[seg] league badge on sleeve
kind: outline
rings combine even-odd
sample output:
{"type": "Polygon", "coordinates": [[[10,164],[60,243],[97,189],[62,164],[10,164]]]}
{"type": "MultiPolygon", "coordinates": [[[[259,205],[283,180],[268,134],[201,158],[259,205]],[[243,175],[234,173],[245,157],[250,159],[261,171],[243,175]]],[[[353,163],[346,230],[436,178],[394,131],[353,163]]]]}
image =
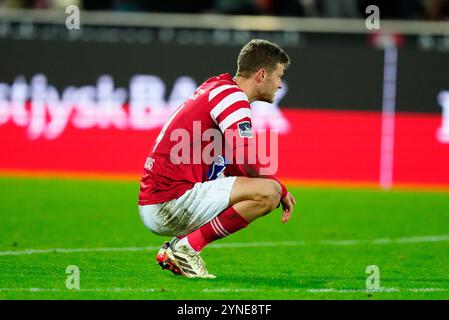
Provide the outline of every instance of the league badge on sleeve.
{"type": "Polygon", "coordinates": [[[245,121],[238,123],[238,128],[240,137],[246,137],[251,138],[253,137],[252,132],[252,130],[250,121],[245,121]]]}

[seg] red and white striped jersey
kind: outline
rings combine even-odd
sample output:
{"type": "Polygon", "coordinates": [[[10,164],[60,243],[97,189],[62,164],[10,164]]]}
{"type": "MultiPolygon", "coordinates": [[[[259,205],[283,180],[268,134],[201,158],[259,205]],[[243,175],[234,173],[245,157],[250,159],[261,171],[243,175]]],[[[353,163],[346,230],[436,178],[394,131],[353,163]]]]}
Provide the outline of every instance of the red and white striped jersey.
{"type": "MultiPolygon", "coordinates": [[[[192,188],[195,183],[215,179],[225,168],[223,157],[218,156],[214,163],[207,163],[201,158],[202,150],[211,142],[203,138],[208,129],[218,129],[223,138],[223,155],[225,143],[224,139],[226,130],[239,130],[240,134],[234,145],[247,146],[248,140],[253,138],[251,127],[251,110],[247,95],[241,90],[233,80],[231,74],[222,74],[206,81],[195,91],[194,95],[189,98],[180,106],[176,109],[160,132],[148,157],[144,167],[144,173],[141,179],[139,199],[139,204],[143,205],[161,203],[178,198],[188,190],[192,188]],[[171,158],[171,152],[179,145],[181,136],[179,132],[188,134],[191,140],[188,144],[189,150],[183,154],[187,161],[177,162],[171,158]]],[[[238,165],[231,168],[232,175],[245,175],[238,165]]],[[[285,187],[281,186],[285,195],[285,187]]]]}

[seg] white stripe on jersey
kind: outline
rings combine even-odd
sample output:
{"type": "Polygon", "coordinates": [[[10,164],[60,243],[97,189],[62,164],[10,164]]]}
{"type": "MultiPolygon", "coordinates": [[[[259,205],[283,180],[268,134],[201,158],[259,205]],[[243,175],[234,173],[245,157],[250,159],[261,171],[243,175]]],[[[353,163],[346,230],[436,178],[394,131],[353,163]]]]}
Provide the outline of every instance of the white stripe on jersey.
{"type": "Polygon", "coordinates": [[[251,110],[248,108],[241,108],[228,115],[225,119],[219,123],[220,130],[224,133],[225,130],[230,126],[236,122],[246,117],[251,118],[251,110]]]}
{"type": "Polygon", "coordinates": [[[210,91],[209,96],[209,101],[210,101],[216,96],[223,91],[230,88],[238,88],[238,86],[236,85],[222,85],[210,91]]]}
{"type": "Polygon", "coordinates": [[[235,92],[228,95],[223,99],[211,110],[210,114],[215,123],[217,124],[216,118],[228,107],[237,102],[242,101],[248,101],[248,99],[245,93],[241,91],[237,92],[235,92]]]}

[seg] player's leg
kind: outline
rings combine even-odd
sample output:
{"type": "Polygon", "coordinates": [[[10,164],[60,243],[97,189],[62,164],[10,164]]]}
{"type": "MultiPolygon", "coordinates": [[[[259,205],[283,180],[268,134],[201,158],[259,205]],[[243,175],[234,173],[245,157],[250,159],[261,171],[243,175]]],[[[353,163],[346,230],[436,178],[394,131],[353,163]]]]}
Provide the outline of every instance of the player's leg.
{"type": "MultiPolygon", "coordinates": [[[[230,177],[195,185],[193,189],[171,204],[171,209],[182,208],[181,212],[189,212],[194,215],[190,216],[189,226],[185,226],[186,230],[195,230],[183,233],[188,235],[180,239],[174,238],[170,243],[165,244],[158,254],[157,259],[159,264],[177,274],[181,273],[186,276],[201,277],[214,277],[207,272],[204,263],[198,253],[208,244],[216,240],[227,236],[245,227],[254,220],[270,212],[278,206],[280,199],[280,185],[273,180],[241,177],[230,177]]],[[[182,218],[177,221],[186,221],[182,218]]]]}
{"type": "Polygon", "coordinates": [[[186,235],[195,230],[221,213],[225,209],[232,206],[248,223],[272,211],[279,205],[281,189],[279,185],[276,181],[270,179],[239,177],[226,177],[226,178],[195,184],[194,188],[188,191],[180,198],[163,203],[152,205],[139,206],[139,210],[142,220],[147,228],[158,235],[177,236],[186,235]]]}
{"type": "Polygon", "coordinates": [[[231,206],[249,223],[258,218],[274,210],[279,205],[281,196],[281,187],[275,180],[259,178],[237,177],[232,189],[229,202],[229,206],[231,206]]]}
{"type": "Polygon", "coordinates": [[[256,219],[272,211],[279,205],[280,199],[281,189],[279,185],[276,181],[268,179],[238,177],[235,182],[230,193],[228,207],[223,211],[208,222],[176,243],[177,248],[185,247],[188,249],[199,252],[208,244],[214,241],[230,235],[244,228],[250,223],[256,219]]]}
{"type": "MultiPolygon", "coordinates": [[[[221,179],[200,183],[196,183],[193,188],[184,193],[180,198],[156,205],[149,205],[140,207],[141,216],[144,223],[151,231],[159,235],[169,235],[177,237],[189,234],[220,214],[229,204],[230,196],[236,177],[226,177],[221,179]]],[[[184,251],[184,247],[175,247],[179,238],[173,238],[171,242],[163,244],[156,257],[157,263],[164,269],[168,269],[174,273],[183,275],[187,277],[193,277],[210,278],[215,276],[208,273],[204,263],[197,251],[190,248],[184,251]]],[[[246,226],[246,221],[243,220],[246,226]]]]}

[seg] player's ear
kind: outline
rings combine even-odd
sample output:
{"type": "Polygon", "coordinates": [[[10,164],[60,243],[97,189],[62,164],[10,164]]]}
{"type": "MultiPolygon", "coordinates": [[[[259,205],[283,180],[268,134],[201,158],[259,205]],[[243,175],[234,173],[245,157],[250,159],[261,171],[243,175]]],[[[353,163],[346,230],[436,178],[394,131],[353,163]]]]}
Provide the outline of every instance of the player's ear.
{"type": "Polygon", "coordinates": [[[262,68],[263,69],[259,69],[256,73],[256,78],[257,82],[261,82],[265,80],[267,76],[267,74],[266,70],[262,68]]]}

